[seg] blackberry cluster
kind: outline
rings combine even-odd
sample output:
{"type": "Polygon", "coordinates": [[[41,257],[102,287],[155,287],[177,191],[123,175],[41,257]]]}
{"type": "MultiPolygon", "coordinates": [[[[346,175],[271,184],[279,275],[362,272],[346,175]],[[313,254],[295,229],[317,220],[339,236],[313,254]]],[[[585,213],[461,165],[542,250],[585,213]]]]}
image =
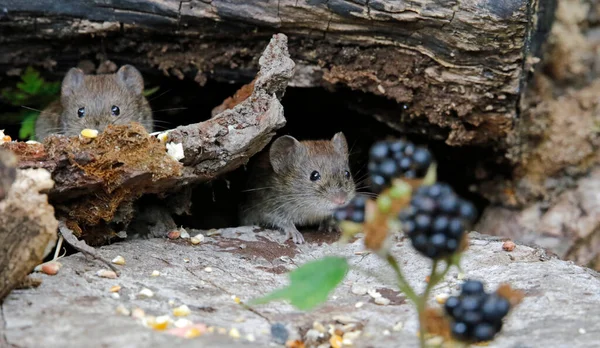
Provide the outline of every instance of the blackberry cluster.
{"type": "Polygon", "coordinates": [[[375,192],[379,192],[389,184],[393,178],[400,177],[408,179],[414,179],[423,178],[432,162],[432,156],[427,148],[418,146],[406,140],[399,139],[397,140],[389,140],[376,142],[370,149],[370,156],[368,165],[372,190],[375,192]]]}
{"type": "Polygon", "coordinates": [[[353,222],[360,223],[364,223],[365,213],[365,206],[367,199],[367,197],[363,195],[356,195],[354,199],[347,205],[338,209],[334,213],[334,218],[339,221],[349,220],[353,222]]]}
{"type": "Polygon", "coordinates": [[[508,313],[510,309],[510,304],[508,300],[494,293],[489,294],[484,291],[484,286],[480,281],[468,280],[463,283],[461,293],[458,297],[454,296],[447,299],[444,306],[446,312],[453,320],[451,331],[454,337],[463,341],[476,342],[488,341],[492,340],[501,329],[503,324],[502,320],[508,313]]]}
{"type": "Polygon", "coordinates": [[[446,257],[456,252],[460,245],[465,229],[474,222],[477,214],[473,204],[457,196],[448,184],[438,183],[433,185],[420,187],[413,195],[409,206],[399,213],[399,217],[403,230],[411,240],[413,247],[420,252],[428,257],[435,259],[446,257]]]}

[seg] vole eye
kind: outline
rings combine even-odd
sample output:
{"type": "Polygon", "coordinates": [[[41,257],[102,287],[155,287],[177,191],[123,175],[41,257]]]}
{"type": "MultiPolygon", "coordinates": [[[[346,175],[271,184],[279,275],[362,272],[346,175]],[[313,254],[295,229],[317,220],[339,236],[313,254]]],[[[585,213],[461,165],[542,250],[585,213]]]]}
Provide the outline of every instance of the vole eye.
{"type": "Polygon", "coordinates": [[[347,169],[344,173],[344,175],[348,180],[351,176],[351,175],[349,171],[347,169]]]}
{"type": "Polygon", "coordinates": [[[85,115],[85,107],[82,107],[78,109],[77,112],[79,118],[83,118],[85,115]]]}
{"type": "Polygon", "coordinates": [[[317,171],[313,171],[310,176],[310,180],[312,181],[316,181],[320,179],[321,177],[319,172],[317,171]]]}
{"type": "Polygon", "coordinates": [[[118,116],[120,113],[120,108],[117,106],[113,105],[111,108],[111,112],[113,116],[118,116]]]}

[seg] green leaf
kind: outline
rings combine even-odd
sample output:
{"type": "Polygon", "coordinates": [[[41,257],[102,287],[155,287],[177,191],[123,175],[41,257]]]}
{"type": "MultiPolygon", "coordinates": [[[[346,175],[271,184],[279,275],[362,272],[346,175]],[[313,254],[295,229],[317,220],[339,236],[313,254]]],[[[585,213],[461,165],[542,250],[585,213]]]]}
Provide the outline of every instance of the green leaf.
{"type": "Polygon", "coordinates": [[[156,86],[156,87],[144,90],[143,94],[145,98],[157,92],[160,88],[160,86],[156,86]]]}
{"type": "Polygon", "coordinates": [[[346,258],[330,256],[314,261],[308,262],[290,273],[290,286],[276,290],[270,294],[252,301],[248,304],[263,304],[278,300],[290,300],[292,305],[301,310],[309,310],[325,302],[332,290],[334,290],[344,278],[349,268],[346,258]]]}
{"type": "Polygon", "coordinates": [[[44,79],[40,77],[40,73],[31,67],[27,67],[25,71],[21,76],[21,80],[24,81],[17,84],[17,88],[24,92],[32,95],[36,95],[44,83],[44,79]]]}
{"type": "Polygon", "coordinates": [[[19,138],[23,140],[28,139],[34,136],[35,132],[35,123],[39,114],[36,112],[28,112],[25,117],[25,118],[22,123],[19,132],[19,138]]]}

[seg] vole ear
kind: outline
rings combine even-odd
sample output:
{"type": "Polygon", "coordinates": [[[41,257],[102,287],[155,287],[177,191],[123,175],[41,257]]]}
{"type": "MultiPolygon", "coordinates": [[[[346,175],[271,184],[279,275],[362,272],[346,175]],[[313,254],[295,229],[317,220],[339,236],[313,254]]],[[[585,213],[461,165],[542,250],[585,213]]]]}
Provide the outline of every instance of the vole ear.
{"type": "Polygon", "coordinates": [[[345,156],[349,155],[348,154],[348,147],[346,139],[343,133],[339,132],[335,134],[331,140],[332,143],[334,147],[339,153],[344,155],[345,156]]]}
{"type": "Polygon", "coordinates": [[[303,154],[304,148],[302,144],[292,136],[286,136],[282,136],[275,140],[272,144],[269,151],[270,162],[275,172],[279,174],[289,168],[295,157],[303,154]]]}
{"type": "Polygon", "coordinates": [[[61,88],[61,92],[62,96],[66,96],[67,97],[73,95],[83,84],[84,77],[84,73],[81,69],[77,68],[71,68],[67,73],[64,78],[62,82],[61,88]]]}
{"type": "Polygon", "coordinates": [[[116,73],[118,81],[125,87],[129,90],[137,95],[142,94],[144,87],[144,83],[143,78],[140,72],[136,68],[131,65],[124,65],[116,73]]]}

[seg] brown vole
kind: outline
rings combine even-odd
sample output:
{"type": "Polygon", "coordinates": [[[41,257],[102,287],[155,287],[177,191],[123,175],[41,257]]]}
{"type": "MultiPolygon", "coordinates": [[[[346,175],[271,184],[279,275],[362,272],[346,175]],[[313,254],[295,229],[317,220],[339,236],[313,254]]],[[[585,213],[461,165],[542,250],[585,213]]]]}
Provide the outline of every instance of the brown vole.
{"type": "Polygon", "coordinates": [[[85,128],[101,131],[111,124],[127,124],[133,121],[142,124],[148,132],[153,132],[153,122],[152,113],[149,103],[143,95],[144,85],[143,79],[139,71],[131,65],[124,65],[115,74],[91,75],[85,75],[81,69],[71,68],[62,81],[60,99],[53,102],[42,111],[36,122],[36,139],[40,141],[52,134],[61,134],[69,136],[77,135],[85,128]]]}
{"type": "Polygon", "coordinates": [[[304,243],[304,239],[296,226],[309,225],[322,223],[331,217],[335,209],[348,204],[355,194],[355,185],[349,168],[347,141],[341,132],[334,135],[331,140],[314,140],[301,142],[290,136],[281,136],[273,142],[268,152],[261,154],[251,166],[244,201],[240,208],[241,222],[245,225],[259,225],[270,228],[277,228],[285,232],[287,238],[292,238],[295,243],[304,243]]]}

